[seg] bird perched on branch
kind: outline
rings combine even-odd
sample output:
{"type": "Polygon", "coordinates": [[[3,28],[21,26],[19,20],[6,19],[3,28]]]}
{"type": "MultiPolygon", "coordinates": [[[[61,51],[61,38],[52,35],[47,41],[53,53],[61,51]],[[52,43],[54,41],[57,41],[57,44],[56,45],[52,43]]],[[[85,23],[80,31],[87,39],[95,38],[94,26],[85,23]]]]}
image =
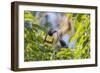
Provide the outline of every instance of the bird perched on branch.
{"type": "Polygon", "coordinates": [[[45,38],[45,42],[50,43],[48,44],[52,44],[52,46],[58,47],[56,46],[65,47],[67,48],[68,46],[68,40],[70,36],[69,32],[70,34],[73,30],[72,22],[72,18],[69,16],[67,16],[67,13],[60,13],[54,12],[56,13],[52,12],[37,12],[39,13],[35,16],[39,17],[40,21],[40,25],[43,27],[45,27],[45,25],[47,22],[50,26],[47,31],[47,34],[45,38]]]}

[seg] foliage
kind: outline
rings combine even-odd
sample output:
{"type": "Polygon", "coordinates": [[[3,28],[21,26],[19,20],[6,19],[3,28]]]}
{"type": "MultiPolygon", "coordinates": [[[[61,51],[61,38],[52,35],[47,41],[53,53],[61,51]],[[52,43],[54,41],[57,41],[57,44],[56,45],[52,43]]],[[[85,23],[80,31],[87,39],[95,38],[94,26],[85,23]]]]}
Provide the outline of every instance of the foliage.
{"type": "Polygon", "coordinates": [[[27,22],[25,21],[31,22],[32,28],[26,28],[25,26],[24,31],[24,61],[38,61],[53,60],[62,60],[77,59],[85,59],[90,58],[90,15],[88,14],[72,13],[66,14],[66,16],[68,16],[73,19],[72,20],[74,25],[73,26],[75,29],[75,33],[70,37],[69,42],[75,41],[75,40],[77,41],[74,49],[70,48],[64,48],[62,47],[59,51],[55,52],[56,51],[54,47],[52,45],[50,46],[45,45],[44,39],[46,35],[47,32],[46,31],[48,27],[48,25],[44,27],[40,27],[40,26],[37,19],[35,18],[34,13],[35,12],[32,12],[26,11],[24,15],[24,21],[27,22]]]}

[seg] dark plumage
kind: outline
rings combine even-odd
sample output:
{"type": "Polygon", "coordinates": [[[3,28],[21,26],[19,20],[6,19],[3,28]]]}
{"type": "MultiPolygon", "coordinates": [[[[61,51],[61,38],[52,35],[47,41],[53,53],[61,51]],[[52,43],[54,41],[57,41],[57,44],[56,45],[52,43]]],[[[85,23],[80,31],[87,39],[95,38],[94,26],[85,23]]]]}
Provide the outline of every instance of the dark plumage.
{"type": "Polygon", "coordinates": [[[65,42],[61,39],[60,38],[60,43],[62,47],[68,48],[68,47],[65,42]]]}
{"type": "Polygon", "coordinates": [[[51,36],[56,32],[58,32],[52,29],[51,28],[48,32],[48,35],[51,36]]]}

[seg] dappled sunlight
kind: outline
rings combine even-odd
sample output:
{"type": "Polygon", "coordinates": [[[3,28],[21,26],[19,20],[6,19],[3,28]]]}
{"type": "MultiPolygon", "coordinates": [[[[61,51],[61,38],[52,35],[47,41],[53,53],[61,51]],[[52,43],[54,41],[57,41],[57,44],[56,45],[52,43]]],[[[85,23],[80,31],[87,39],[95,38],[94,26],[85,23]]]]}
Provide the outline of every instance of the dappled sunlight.
{"type": "Polygon", "coordinates": [[[46,12],[28,11],[24,11],[24,46],[24,61],[38,61],[55,60],[62,60],[79,59],[85,59],[90,58],[90,16],[89,14],[73,13],[64,13],[50,12],[46,12]]]}

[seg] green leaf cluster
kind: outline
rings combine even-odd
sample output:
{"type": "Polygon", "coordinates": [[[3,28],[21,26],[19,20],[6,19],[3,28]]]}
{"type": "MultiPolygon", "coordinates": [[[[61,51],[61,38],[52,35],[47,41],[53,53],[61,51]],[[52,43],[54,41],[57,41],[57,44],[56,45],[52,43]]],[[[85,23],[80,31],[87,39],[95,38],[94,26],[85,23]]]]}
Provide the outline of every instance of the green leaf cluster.
{"type": "Polygon", "coordinates": [[[44,40],[47,32],[47,28],[49,27],[48,23],[45,27],[41,27],[38,22],[38,21],[34,15],[34,12],[26,11],[24,13],[24,22],[27,21],[31,22],[32,24],[32,29],[26,28],[24,28],[24,61],[39,61],[54,60],[62,60],[77,59],[85,59],[90,58],[90,15],[88,14],[73,13],[69,13],[69,15],[67,12],[66,16],[70,16],[68,17],[72,18],[73,26],[75,30],[75,33],[70,37],[69,42],[72,42],[76,40],[77,41],[74,49],[70,48],[63,48],[62,46],[60,50],[56,52],[55,49],[58,49],[52,46],[53,45],[49,46],[47,46],[51,44],[45,45],[45,44],[44,40]]]}

